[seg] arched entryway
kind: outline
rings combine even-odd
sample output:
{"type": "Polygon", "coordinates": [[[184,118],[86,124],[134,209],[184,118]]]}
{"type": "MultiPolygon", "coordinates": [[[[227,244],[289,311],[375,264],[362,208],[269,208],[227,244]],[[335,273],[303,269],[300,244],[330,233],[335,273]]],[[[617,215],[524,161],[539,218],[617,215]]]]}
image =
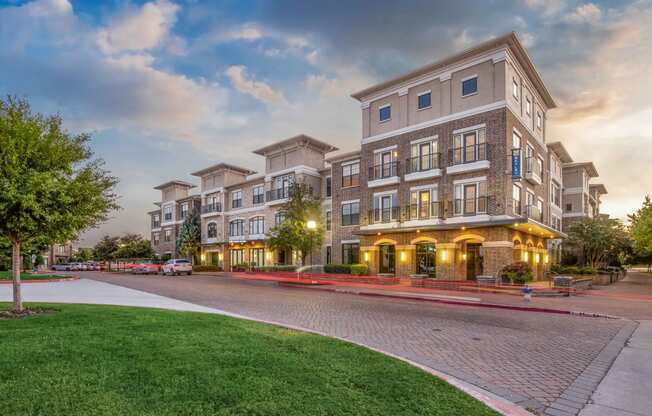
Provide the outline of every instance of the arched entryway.
{"type": "Polygon", "coordinates": [[[379,274],[394,274],[396,270],[395,244],[379,244],[379,274]]]}
{"type": "Polygon", "coordinates": [[[468,280],[476,280],[478,275],[479,276],[483,274],[483,254],[482,243],[486,240],[482,236],[474,234],[465,234],[454,239],[454,242],[460,244],[462,260],[465,264],[465,278],[468,280]]]}

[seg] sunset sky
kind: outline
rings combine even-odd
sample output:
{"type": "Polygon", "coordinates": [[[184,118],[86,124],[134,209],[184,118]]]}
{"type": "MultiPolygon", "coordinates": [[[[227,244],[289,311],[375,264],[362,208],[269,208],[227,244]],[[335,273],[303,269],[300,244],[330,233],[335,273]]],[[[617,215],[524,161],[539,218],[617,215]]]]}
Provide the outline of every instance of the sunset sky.
{"type": "Polygon", "coordinates": [[[70,132],[93,132],[93,151],[121,181],[118,189],[123,209],[98,229],[85,233],[79,245],[93,245],[101,235],[139,232],[149,237],[146,213],[161,196],[152,187],[171,179],[197,181],[188,173],[221,161],[263,170],[263,159],[250,150],[302,132],[334,144],[344,151],[358,148],[361,136],[360,106],[348,95],[370,85],[512,30],[517,32],[560,108],[550,111],[547,141],[562,141],[576,161],[593,161],[610,194],[603,197],[603,211],[621,219],[640,205],[645,194],[652,191],[652,0],[590,2],[551,0],[479,1],[349,1],[345,2],[289,1],[154,1],[150,2],[41,0],[30,1],[0,1],[0,94],[14,94],[28,98],[37,112],[62,114],[70,132]]]}

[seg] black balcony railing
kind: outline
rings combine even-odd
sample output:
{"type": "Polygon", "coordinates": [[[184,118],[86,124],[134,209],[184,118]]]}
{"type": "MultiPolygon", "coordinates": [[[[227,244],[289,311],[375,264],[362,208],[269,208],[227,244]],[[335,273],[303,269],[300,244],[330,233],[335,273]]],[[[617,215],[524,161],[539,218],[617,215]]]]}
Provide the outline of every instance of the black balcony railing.
{"type": "Polygon", "coordinates": [[[164,221],[172,221],[172,213],[165,213],[164,216],[164,221]]]}
{"type": "Polygon", "coordinates": [[[394,161],[392,162],[384,163],[377,165],[369,167],[369,174],[368,181],[398,176],[399,174],[399,161],[394,161]]]}
{"type": "Polygon", "coordinates": [[[525,208],[525,216],[530,219],[532,219],[538,222],[543,223],[543,213],[541,209],[537,206],[535,205],[527,205],[525,208]]]}
{"type": "Polygon", "coordinates": [[[151,228],[156,229],[156,228],[160,228],[161,224],[162,223],[158,222],[153,221],[151,224],[151,228]]]}
{"type": "Polygon", "coordinates": [[[401,220],[400,219],[400,207],[394,207],[390,208],[379,208],[370,210],[368,214],[369,222],[372,223],[387,223],[401,220]]]}
{"type": "Polygon", "coordinates": [[[290,188],[278,188],[280,189],[276,189],[268,190],[266,193],[266,201],[274,201],[289,198],[290,196],[290,188]]]}
{"type": "Polygon", "coordinates": [[[481,214],[487,214],[489,209],[489,197],[485,196],[474,198],[456,199],[452,201],[452,205],[449,214],[456,216],[471,216],[481,214]]]}
{"type": "Polygon", "coordinates": [[[442,203],[438,201],[424,203],[412,204],[406,207],[406,211],[405,218],[412,220],[421,220],[437,218],[443,218],[443,214],[442,203]]]}
{"type": "Polygon", "coordinates": [[[422,172],[440,168],[441,153],[433,153],[420,156],[413,157],[406,160],[406,174],[417,172],[422,172]]]}
{"type": "Polygon", "coordinates": [[[218,212],[222,212],[222,210],[221,203],[215,203],[211,204],[203,205],[202,204],[201,211],[202,214],[218,212]]]}
{"type": "Polygon", "coordinates": [[[489,159],[489,148],[487,143],[481,143],[472,145],[449,149],[449,160],[451,165],[456,165],[470,163],[489,159]]]}

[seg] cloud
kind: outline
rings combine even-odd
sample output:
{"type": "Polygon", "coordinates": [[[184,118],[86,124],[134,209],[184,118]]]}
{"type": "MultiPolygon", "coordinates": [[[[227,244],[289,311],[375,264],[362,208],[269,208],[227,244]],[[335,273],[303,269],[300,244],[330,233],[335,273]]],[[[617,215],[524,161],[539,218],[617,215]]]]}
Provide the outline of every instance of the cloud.
{"type": "MultiPolygon", "coordinates": [[[[169,37],[170,31],[175,22],[179,6],[166,0],[144,3],[139,9],[130,9],[115,19],[107,26],[97,31],[97,44],[101,51],[108,54],[123,52],[143,51],[158,47],[169,37]]],[[[174,40],[177,47],[179,40],[174,40]]]]}
{"type": "Polygon", "coordinates": [[[525,5],[526,5],[531,9],[541,12],[545,16],[551,16],[560,13],[566,6],[566,0],[524,0],[525,5]]]}
{"type": "Polygon", "coordinates": [[[248,76],[246,67],[242,65],[235,65],[230,67],[224,72],[230,79],[232,84],[238,91],[251,96],[262,102],[270,104],[283,104],[288,103],[281,92],[275,90],[265,82],[258,81],[248,76]]]}
{"type": "Polygon", "coordinates": [[[592,3],[588,3],[583,5],[579,6],[570,13],[564,17],[564,21],[565,20],[572,23],[586,23],[595,24],[599,22],[601,18],[602,14],[602,10],[596,5],[592,3]]]}

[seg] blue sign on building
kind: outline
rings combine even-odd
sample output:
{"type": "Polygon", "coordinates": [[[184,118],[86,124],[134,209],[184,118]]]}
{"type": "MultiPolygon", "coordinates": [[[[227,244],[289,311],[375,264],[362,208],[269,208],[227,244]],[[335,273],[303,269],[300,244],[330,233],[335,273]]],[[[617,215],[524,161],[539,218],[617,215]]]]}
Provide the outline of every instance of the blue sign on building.
{"type": "Polygon", "coordinates": [[[511,156],[512,164],[512,178],[515,179],[520,179],[521,175],[521,162],[520,149],[516,148],[518,149],[512,149],[512,158],[511,156]]]}

